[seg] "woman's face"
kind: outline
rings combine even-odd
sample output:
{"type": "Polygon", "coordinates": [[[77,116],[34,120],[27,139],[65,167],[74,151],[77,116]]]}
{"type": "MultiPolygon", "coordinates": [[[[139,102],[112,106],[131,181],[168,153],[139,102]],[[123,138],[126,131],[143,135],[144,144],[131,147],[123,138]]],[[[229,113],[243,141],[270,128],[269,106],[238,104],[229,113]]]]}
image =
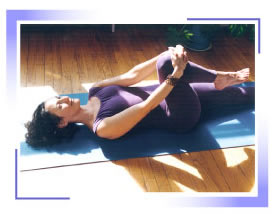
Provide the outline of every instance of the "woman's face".
{"type": "Polygon", "coordinates": [[[67,96],[63,96],[61,97],[57,96],[49,99],[45,102],[45,110],[57,116],[67,120],[67,121],[77,114],[80,109],[80,100],[78,99],[73,99],[67,96]]]}

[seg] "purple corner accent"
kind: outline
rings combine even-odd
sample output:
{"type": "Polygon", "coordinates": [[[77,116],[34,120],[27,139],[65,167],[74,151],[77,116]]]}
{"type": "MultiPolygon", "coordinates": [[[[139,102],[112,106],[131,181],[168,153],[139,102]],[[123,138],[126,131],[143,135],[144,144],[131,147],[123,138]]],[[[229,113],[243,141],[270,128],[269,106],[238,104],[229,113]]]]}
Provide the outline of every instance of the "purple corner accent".
{"type": "Polygon", "coordinates": [[[70,200],[70,197],[18,197],[18,153],[16,148],[15,151],[15,200],[70,200]]]}
{"type": "Polygon", "coordinates": [[[15,151],[15,199],[17,199],[18,193],[18,165],[17,152],[17,148],[15,151]]]}
{"type": "Polygon", "coordinates": [[[260,55],[261,51],[261,47],[260,42],[261,44],[261,20],[262,19],[258,18],[258,51],[260,55]]]}

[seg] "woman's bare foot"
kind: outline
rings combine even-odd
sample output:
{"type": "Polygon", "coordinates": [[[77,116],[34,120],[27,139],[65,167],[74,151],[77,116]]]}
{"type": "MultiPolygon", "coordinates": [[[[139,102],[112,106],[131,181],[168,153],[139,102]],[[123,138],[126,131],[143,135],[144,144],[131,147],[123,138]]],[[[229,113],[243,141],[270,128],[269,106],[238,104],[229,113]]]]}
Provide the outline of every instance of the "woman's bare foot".
{"type": "Polygon", "coordinates": [[[248,68],[244,68],[244,69],[234,72],[222,72],[217,71],[217,76],[214,82],[215,86],[215,87],[217,90],[221,90],[225,88],[226,87],[242,83],[248,80],[250,72],[250,69],[248,68]]]}

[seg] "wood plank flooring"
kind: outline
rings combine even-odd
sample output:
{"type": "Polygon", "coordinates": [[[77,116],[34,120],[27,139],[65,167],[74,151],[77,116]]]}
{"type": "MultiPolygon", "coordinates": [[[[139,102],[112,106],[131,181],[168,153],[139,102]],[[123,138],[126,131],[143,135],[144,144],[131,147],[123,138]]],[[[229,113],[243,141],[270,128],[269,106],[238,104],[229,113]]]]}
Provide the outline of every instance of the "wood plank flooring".
{"type": "MultiPolygon", "coordinates": [[[[20,79],[21,87],[44,86],[51,86],[58,94],[87,92],[82,83],[90,83],[118,75],[127,71],[135,65],[149,59],[166,50],[165,37],[165,29],[161,27],[146,28],[130,25],[116,25],[115,33],[111,33],[111,25],[66,27],[55,28],[24,28],[21,33],[21,68],[20,79]]],[[[122,169],[129,173],[127,185],[137,184],[139,189],[146,192],[186,192],[190,191],[203,192],[247,192],[254,191],[255,175],[255,146],[217,150],[161,156],[150,158],[138,158],[111,162],[114,172],[122,169]]],[[[196,52],[188,51],[189,59],[192,61],[212,69],[228,71],[241,69],[245,67],[250,67],[251,71],[250,81],[255,81],[255,62],[254,43],[243,38],[235,38],[222,34],[216,37],[213,43],[213,49],[206,52],[196,52]]],[[[120,184],[119,179],[109,179],[108,187],[109,191],[125,184],[125,178],[120,184]]],[[[94,174],[107,174],[103,167],[110,163],[96,163],[97,167],[93,167],[94,174]]],[[[150,75],[146,80],[157,80],[157,73],[150,75]]],[[[96,185],[104,185],[103,182],[96,185]]],[[[105,170],[110,170],[107,166],[105,170]]],[[[74,170],[75,167],[69,167],[74,170]]],[[[40,173],[36,171],[31,173],[40,173]]]]}

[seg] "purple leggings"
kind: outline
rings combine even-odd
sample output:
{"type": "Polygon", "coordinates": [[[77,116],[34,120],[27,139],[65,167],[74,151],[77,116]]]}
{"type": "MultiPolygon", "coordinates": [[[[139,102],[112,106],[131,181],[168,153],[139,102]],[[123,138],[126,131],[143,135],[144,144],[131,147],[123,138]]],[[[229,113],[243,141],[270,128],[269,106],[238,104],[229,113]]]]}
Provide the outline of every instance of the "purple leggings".
{"type": "MultiPolygon", "coordinates": [[[[220,113],[237,112],[248,106],[254,106],[255,100],[255,87],[241,87],[231,86],[221,90],[215,89],[214,82],[217,75],[216,71],[207,69],[192,62],[188,62],[183,75],[170,94],[166,97],[165,101],[167,106],[166,113],[170,117],[173,124],[178,123],[176,126],[180,127],[180,131],[187,131],[195,126],[200,119],[210,119],[211,115],[216,115],[220,113]]],[[[157,67],[158,78],[161,84],[166,79],[167,75],[173,72],[173,68],[171,60],[170,54],[165,54],[158,59],[156,67],[157,67]]]]}

